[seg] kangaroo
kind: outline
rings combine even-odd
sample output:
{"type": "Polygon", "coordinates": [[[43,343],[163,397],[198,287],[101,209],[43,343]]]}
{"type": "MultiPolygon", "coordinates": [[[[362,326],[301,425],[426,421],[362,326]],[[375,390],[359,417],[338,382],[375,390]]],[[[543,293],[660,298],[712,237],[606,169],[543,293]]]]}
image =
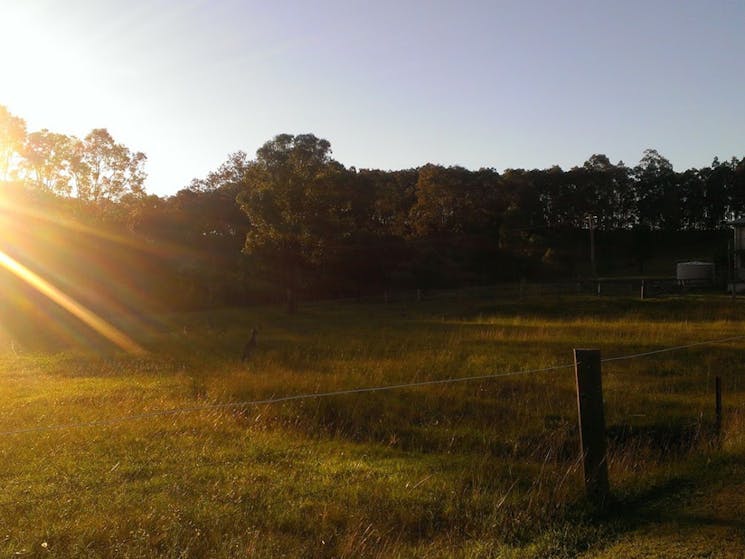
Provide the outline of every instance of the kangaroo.
{"type": "Polygon", "coordinates": [[[251,333],[251,337],[246,343],[243,348],[242,358],[242,362],[246,362],[251,356],[255,350],[256,346],[256,340],[257,330],[254,328],[251,333]]]}

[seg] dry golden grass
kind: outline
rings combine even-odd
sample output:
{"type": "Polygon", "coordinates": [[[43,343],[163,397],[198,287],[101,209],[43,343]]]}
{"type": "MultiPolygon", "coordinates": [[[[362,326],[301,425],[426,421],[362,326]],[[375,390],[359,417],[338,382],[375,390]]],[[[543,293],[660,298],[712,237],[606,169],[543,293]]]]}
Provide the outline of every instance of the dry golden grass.
{"type": "Polygon", "coordinates": [[[599,520],[583,502],[577,453],[576,400],[572,368],[485,380],[250,406],[220,406],[282,396],[533,369],[571,363],[573,347],[600,347],[605,358],[740,334],[744,302],[713,296],[651,300],[579,298],[526,299],[520,302],[454,298],[399,305],[316,304],[291,317],[267,308],[160,317],[160,330],[141,340],[151,351],[144,357],[84,352],[34,353],[17,349],[0,354],[0,527],[0,554],[50,557],[570,557],[612,549],[640,527],[627,519],[669,501],[672,515],[680,496],[725,475],[742,452],[744,387],[739,371],[742,340],[605,364],[603,372],[615,514],[599,520]],[[726,420],[722,447],[713,433],[713,377],[724,377],[726,420]],[[242,348],[252,327],[259,327],[258,349],[247,365],[240,362],[242,348]]]}

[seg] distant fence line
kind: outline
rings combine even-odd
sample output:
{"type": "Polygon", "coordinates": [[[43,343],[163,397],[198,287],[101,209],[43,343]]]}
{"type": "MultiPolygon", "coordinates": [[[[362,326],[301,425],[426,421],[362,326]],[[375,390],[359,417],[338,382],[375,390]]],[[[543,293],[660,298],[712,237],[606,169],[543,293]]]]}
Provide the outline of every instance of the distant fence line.
{"type": "Polygon", "coordinates": [[[538,297],[581,295],[646,297],[655,297],[685,293],[692,289],[716,289],[714,284],[684,285],[674,277],[606,277],[548,282],[526,281],[516,281],[485,285],[445,288],[383,289],[373,294],[367,292],[358,296],[347,296],[317,300],[322,302],[407,303],[444,299],[472,298],[517,300],[538,297]]]}

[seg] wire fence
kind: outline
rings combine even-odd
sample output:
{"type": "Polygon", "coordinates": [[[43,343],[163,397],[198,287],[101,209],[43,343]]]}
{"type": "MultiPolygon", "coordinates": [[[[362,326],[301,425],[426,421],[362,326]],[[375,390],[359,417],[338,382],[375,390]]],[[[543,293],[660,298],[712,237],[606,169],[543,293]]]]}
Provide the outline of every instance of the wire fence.
{"type": "Polygon", "coordinates": [[[33,432],[54,431],[86,427],[102,426],[141,420],[157,417],[223,409],[245,408],[262,405],[269,405],[294,401],[327,398],[337,396],[378,392],[419,387],[483,380],[553,371],[575,367],[573,363],[536,369],[502,372],[492,374],[421,381],[388,385],[355,388],[333,391],[298,394],[271,398],[244,401],[219,403],[158,410],[115,418],[62,424],[32,427],[6,431],[0,431],[0,436],[6,436],[33,432]]]}
{"type": "Polygon", "coordinates": [[[655,350],[627,355],[618,356],[602,359],[601,362],[611,362],[645,357],[680,350],[706,345],[710,345],[718,343],[723,343],[745,339],[745,335],[727,337],[690,343],[688,344],[676,346],[671,346],[655,350]]]}
{"type": "MultiPolygon", "coordinates": [[[[331,391],[296,394],[262,399],[217,403],[156,410],[112,418],[99,419],[90,421],[45,425],[0,431],[0,436],[8,436],[39,432],[57,431],[90,427],[107,426],[159,417],[185,414],[223,409],[236,409],[314,399],[329,398],[337,396],[371,393],[406,389],[429,386],[489,380],[506,377],[522,376],[574,368],[576,364],[570,363],[540,368],[492,373],[492,374],[445,378],[394,384],[354,388],[331,391]]],[[[739,335],[694,342],[682,345],[670,346],[655,350],[611,357],[602,359],[602,363],[614,362],[634,359],[707,345],[731,342],[745,339],[745,335],[739,335]]]]}
{"type": "MultiPolygon", "coordinates": [[[[366,394],[378,392],[410,389],[420,387],[489,380],[507,377],[524,376],[574,368],[577,362],[553,366],[462,377],[455,377],[386,385],[355,388],[333,391],[298,394],[270,398],[156,410],[148,412],[92,421],[45,425],[4,431],[0,431],[0,436],[8,436],[32,433],[58,431],[90,427],[107,426],[166,416],[171,416],[222,409],[237,409],[297,401],[335,397],[343,395],[366,394]]],[[[107,490],[121,483],[121,479],[112,474],[118,463],[94,483],[87,482],[70,488],[59,488],[19,500],[0,501],[0,510],[10,510],[14,508],[33,506],[43,503],[55,502],[62,498],[98,490],[107,490]]],[[[623,355],[602,359],[603,363],[635,359],[702,346],[733,342],[745,339],[745,335],[738,335],[660,348],[655,350],[623,355]]],[[[189,465],[190,470],[205,468],[224,467],[230,463],[240,467],[246,462],[242,458],[229,461],[220,461],[208,460],[204,462],[189,465]]],[[[150,457],[142,467],[161,463],[150,457]]],[[[48,477],[44,486],[50,485],[57,481],[57,477],[48,477]]],[[[282,502],[282,497],[276,495],[276,503],[282,502]]],[[[3,486],[9,487],[8,480],[3,480],[3,486]]]]}
{"type": "Polygon", "coordinates": [[[692,290],[712,291],[723,287],[720,283],[706,281],[682,283],[673,276],[630,276],[626,277],[607,277],[572,279],[542,279],[506,281],[482,285],[475,285],[452,288],[444,287],[399,288],[380,289],[373,293],[369,290],[353,295],[354,290],[349,290],[337,296],[316,297],[309,294],[307,302],[340,303],[411,303],[435,300],[449,300],[469,298],[487,298],[493,300],[511,300],[570,296],[581,295],[630,297],[655,298],[677,295],[692,290]]]}

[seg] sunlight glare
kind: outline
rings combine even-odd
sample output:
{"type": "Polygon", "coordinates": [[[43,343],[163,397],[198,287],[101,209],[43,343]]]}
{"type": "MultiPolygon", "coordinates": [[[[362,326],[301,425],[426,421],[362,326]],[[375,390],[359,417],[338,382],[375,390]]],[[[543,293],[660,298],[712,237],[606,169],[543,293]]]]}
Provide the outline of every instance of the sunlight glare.
{"type": "Polygon", "coordinates": [[[63,308],[101,335],[120,348],[132,354],[141,355],[146,353],[145,349],[125,334],[88,309],[83,306],[38,275],[2,251],[0,251],[0,265],[24,281],[38,291],[63,308]]]}
{"type": "Polygon", "coordinates": [[[9,55],[4,57],[0,74],[0,104],[7,106],[13,113],[25,119],[32,130],[44,127],[64,129],[77,129],[75,117],[85,105],[90,112],[103,104],[97,90],[92,56],[80,39],[69,34],[49,20],[51,16],[40,7],[32,4],[21,3],[2,7],[3,30],[0,34],[0,50],[9,55]]]}

